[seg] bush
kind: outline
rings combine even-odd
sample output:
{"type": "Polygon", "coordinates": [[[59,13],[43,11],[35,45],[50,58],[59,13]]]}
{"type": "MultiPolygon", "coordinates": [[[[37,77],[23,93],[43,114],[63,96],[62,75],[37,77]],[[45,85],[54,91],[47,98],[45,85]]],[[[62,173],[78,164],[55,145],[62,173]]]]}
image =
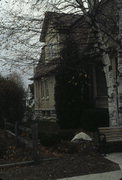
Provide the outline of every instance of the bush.
{"type": "Polygon", "coordinates": [[[41,133],[39,136],[40,141],[42,145],[50,147],[59,143],[60,143],[61,139],[61,137],[57,134],[51,134],[41,133]]]}
{"type": "Polygon", "coordinates": [[[72,143],[72,142],[67,141],[63,141],[59,144],[57,145],[59,146],[55,147],[55,151],[56,149],[59,153],[63,153],[74,154],[80,152],[80,146],[77,144],[72,143]]]}
{"type": "Polygon", "coordinates": [[[17,121],[20,122],[22,119],[24,115],[25,106],[24,97],[24,90],[22,86],[13,80],[11,79],[0,77],[0,118],[1,120],[0,125],[3,126],[4,122],[4,121],[8,121],[13,123],[17,121]]]}
{"type": "Polygon", "coordinates": [[[39,133],[39,138],[42,145],[47,146],[51,146],[59,144],[61,141],[69,141],[74,137],[75,133],[75,131],[73,130],[60,130],[59,132],[55,133],[46,133],[42,132],[44,133],[39,133]]]}
{"type": "Polygon", "coordinates": [[[71,135],[70,133],[65,131],[65,134],[64,131],[62,131],[60,132],[55,134],[55,133],[48,134],[42,133],[40,134],[39,138],[42,145],[49,147],[51,147],[52,150],[62,153],[69,153],[71,154],[79,152],[79,145],[75,144],[74,144],[71,142],[69,141],[73,138],[73,134],[71,135]]]}

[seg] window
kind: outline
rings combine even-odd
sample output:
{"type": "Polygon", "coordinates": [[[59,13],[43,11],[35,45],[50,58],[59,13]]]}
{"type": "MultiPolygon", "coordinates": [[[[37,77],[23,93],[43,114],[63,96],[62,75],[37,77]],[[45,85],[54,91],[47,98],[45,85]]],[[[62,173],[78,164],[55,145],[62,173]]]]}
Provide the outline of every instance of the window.
{"type": "Polygon", "coordinates": [[[45,88],[45,97],[48,98],[49,96],[48,81],[47,78],[44,82],[45,88]]]}
{"type": "Polygon", "coordinates": [[[41,83],[41,98],[44,98],[44,80],[42,78],[41,83]]]}
{"type": "Polygon", "coordinates": [[[44,98],[48,99],[49,98],[49,94],[48,81],[47,79],[42,79],[41,82],[41,98],[44,99],[44,98]]]}
{"type": "Polygon", "coordinates": [[[39,93],[39,82],[37,80],[35,83],[35,103],[37,108],[39,105],[39,96],[40,98],[39,93]]]}
{"type": "Polygon", "coordinates": [[[54,44],[48,44],[46,47],[46,59],[50,59],[50,60],[58,56],[59,56],[58,44],[56,43],[52,43],[54,44]]]}
{"type": "Polygon", "coordinates": [[[39,87],[39,82],[37,80],[35,83],[35,88],[36,92],[35,90],[35,95],[36,99],[38,99],[39,87]]]}

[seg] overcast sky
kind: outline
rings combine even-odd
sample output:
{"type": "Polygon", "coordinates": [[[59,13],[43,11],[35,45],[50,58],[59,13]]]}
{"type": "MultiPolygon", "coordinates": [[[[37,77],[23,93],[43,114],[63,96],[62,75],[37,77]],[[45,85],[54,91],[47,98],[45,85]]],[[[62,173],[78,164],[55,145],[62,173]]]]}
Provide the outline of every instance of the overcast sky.
{"type": "MultiPolygon", "coordinates": [[[[50,1],[60,1],[58,0],[40,0],[40,2],[45,2],[40,4],[42,5],[35,6],[35,2],[38,0],[1,0],[0,3],[0,25],[1,31],[0,36],[0,72],[4,75],[9,74],[12,72],[18,72],[22,77],[27,87],[27,83],[31,83],[27,80],[33,76],[33,70],[35,65],[38,61],[40,56],[42,44],[39,41],[39,39],[41,31],[41,26],[45,11],[50,11],[54,10],[54,8],[50,3],[50,1]],[[1,27],[5,27],[7,28],[1,28],[1,27]],[[32,20],[35,19],[34,21],[32,20]],[[14,31],[12,30],[15,29],[14,31]]],[[[73,12],[72,9],[68,10],[64,12],[73,12]]],[[[75,0],[70,0],[73,1],[75,0]]]]}
{"type": "Polygon", "coordinates": [[[39,34],[39,32],[36,34],[30,31],[31,32],[26,32],[27,27],[31,27],[32,29],[32,25],[35,29],[41,30],[41,20],[36,22],[36,24],[32,23],[28,20],[17,19],[16,17],[14,20],[14,16],[21,16],[29,18],[33,18],[42,19],[42,16],[44,11],[43,5],[41,9],[32,7],[32,5],[31,0],[1,0],[0,3],[0,22],[1,22],[0,26],[13,27],[13,26],[18,27],[23,27],[23,33],[21,30],[13,34],[12,35],[12,31],[4,29],[3,28],[0,34],[0,42],[1,40],[0,49],[0,70],[1,74],[5,75],[15,71],[19,73],[22,77],[25,83],[25,84],[29,83],[28,78],[32,77],[33,75],[33,70],[34,66],[32,62],[36,63],[37,62],[39,58],[41,45],[39,41],[40,32],[39,34]],[[32,46],[30,50],[28,47],[29,42],[32,46]],[[26,41],[28,42],[26,43],[24,42],[25,38],[28,37],[26,41]],[[37,44],[33,46],[34,42],[38,42],[37,44]],[[21,41],[21,43],[18,42],[21,41]],[[36,58],[36,62],[33,61],[35,61],[36,58]]]}

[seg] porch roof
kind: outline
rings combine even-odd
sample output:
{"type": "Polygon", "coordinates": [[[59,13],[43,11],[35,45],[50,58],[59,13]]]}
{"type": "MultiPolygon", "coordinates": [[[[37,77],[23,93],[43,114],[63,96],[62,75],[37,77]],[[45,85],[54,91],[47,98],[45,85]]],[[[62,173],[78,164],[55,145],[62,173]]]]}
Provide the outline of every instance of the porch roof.
{"type": "Polygon", "coordinates": [[[36,69],[35,70],[35,74],[33,78],[31,78],[31,80],[38,79],[40,79],[42,77],[47,76],[51,74],[55,74],[56,72],[57,67],[58,69],[58,62],[59,62],[57,58],[56,60],[54,60],[51,62],[45,63],[41,63],[41,62],[38,64],[36,69]]]}

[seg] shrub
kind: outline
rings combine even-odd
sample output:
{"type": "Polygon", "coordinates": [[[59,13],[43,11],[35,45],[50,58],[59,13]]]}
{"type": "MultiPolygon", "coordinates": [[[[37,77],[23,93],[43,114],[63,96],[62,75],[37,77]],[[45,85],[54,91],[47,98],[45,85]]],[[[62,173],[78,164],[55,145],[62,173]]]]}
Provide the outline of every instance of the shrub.
{"type": "Polygon", "coordinates": [[[58,145],[55,149],[59,152],[62,153],[74,154],[80,152],[80,146],[77,144],[72,143],[72,142],[67,141],[63,141],[59,144],[58,145]]]}
{"type": "Polygon", "coordinates": [[[57,144],[60,143],[61,140],[59,136],[57,135],[59,134],[53,134],[41,133],[39,136],[40,141],[42,145],[47,146],[49,147],[57,144]]]}
{"type": "Polygon", "coordinates": [[[69,141],[74,137],[75,133],[75,131],[73,130],[60,130],[59,132],[55,133],[43,133],[45,132],[41,133],[39,131],[39,138],[42,145],[47,146],[51,146],[59,144],[61,141],[69,141]]]}
{"type": "Polygon", "coordinates": [[[13,80],[11,79],[0,77],[0,111],[1,123],[0,121],[1,126],[3,125],[5,120],[10,122],[14,122],[16,121],[20,122],[22,119],[24,115],[25,106],[24,97],[24,90],[22,86],[13,80]]]}

